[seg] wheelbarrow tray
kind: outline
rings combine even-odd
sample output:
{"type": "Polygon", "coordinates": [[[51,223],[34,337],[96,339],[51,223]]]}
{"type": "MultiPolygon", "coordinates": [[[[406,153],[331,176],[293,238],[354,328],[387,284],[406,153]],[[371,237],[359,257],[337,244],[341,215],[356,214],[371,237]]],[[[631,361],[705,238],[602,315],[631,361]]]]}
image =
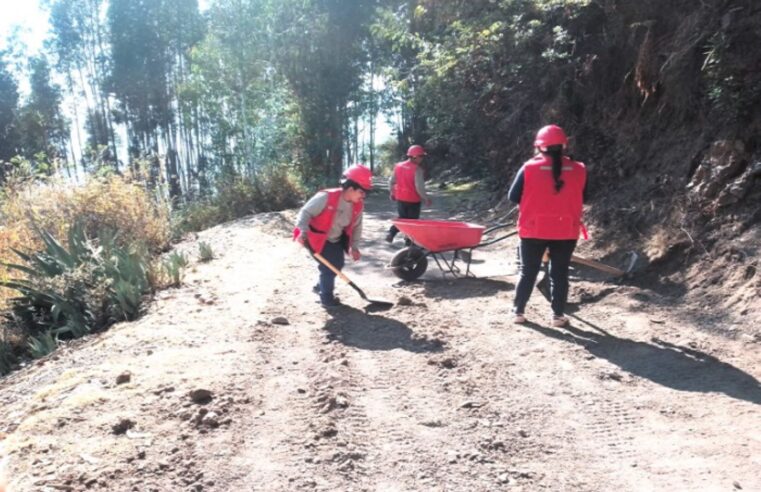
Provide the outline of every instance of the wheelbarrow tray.
{"type": "Polygon", "coordinates": [[[480,244],[485,227],[471,223],[454,221],[438,220],[394,219],[393,223],[401,232],[405,234],[417,245],[433,253],[472,248],[480,244]]]}

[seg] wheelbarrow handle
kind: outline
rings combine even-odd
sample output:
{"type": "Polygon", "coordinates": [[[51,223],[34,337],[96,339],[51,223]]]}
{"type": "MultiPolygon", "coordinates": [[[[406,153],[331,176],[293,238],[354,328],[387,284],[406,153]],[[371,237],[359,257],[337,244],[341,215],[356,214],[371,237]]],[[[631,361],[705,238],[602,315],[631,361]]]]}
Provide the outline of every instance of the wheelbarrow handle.
{"type": "Polygon", "coordinates": [[[488,228],[484,230],[483,234],[488,234],[494,231],[499,230],[505,228],[514,226],[514,223],[504,223],[502,224],[498,224],[488,228]]]}

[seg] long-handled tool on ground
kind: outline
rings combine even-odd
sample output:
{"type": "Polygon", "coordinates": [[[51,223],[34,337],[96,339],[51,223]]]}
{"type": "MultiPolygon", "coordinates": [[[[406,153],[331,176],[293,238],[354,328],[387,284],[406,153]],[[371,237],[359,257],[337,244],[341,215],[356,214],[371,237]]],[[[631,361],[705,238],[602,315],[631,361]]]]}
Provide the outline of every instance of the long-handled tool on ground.
{"type": "Polygon", "coordinates": [[[623,276],[631,271],[637,259],[636,253],[632,252],[630,254],[630,260],[626,270],[622,270],[597,261],[580,257],[576,255],[572,255],[571,262],[587,266],[610,274],[614,276],[623,276]]]}
{"type": "MultiPolygon", "coordinates": [[[[629,256],[629,260],[626,270],[622,270],[597,261],[585,258],[575,255],[571,255],[571,262],[590,267],[617,277],[622,277],[632,271],[638,258],[637,252],[630,251],[629,256]]],[[[543,264],[544,274],[541,279],[537,282],[536,287],[548,300],[550,299],[549,288],[549,274],[546,265],[549,260],[549,252],[546,250],[542,262],[543,264]]]]}
{"type": "Polygon", "coordinates": [[[343,273],[327,260],[319,253],[312,252],[312,256],[318,261],[328,268],[351,287],[369,304],[366,308],[368,310],[379,310],[390,309],[395,303],[385,300],[371,299],[366,296],[366,294],[343,273]]]}

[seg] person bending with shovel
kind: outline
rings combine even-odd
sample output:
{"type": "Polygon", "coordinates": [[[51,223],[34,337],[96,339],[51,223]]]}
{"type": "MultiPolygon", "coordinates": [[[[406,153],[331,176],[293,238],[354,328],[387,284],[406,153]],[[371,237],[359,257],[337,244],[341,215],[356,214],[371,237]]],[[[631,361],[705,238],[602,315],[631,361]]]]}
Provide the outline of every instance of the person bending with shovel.
{"type": "MultiPolygon", "coordinates": [[[[362,256],[357,246],[362,234],[362,215],[365,196],[372,186],[372,173],[370,169],[361,164],[354,164],[345,171],[339,188],[327,189],[316,193],[300,210],[294,232],[294,240],[305,246],[325,260],[339,272],[344,267],[344,254],[350,254],[354,261],[358,261],[362,256]]],[[[320,302],[324,307],[333,307],[341,304],[334,294],[334,290],[336,273],[325,263],[320,263],[318,267],[319,273],[319,282],[313,289],[319,294],[320,302]]]]}
{"type": "Polygon", "coordinates": [[[568,325],[568,320],[564,313],[568,295],[568,272],[571,259],[580,233],[587,235],[581,220],[587,174],[584,164],[564,155],[568,140],[563,129],[555,125],[548,125],[539,130],[533,143],[538,153],[535,157],[523,164],[509,190],[508,195],[509,200],[519,205],[518,232],[520,239],[521,268],[513,306],[514,323],[526,323],[525,308],[534,287],[541,265],[545,250],[549,250],[550,293],[552,309],[552,326],[559,327],[568,325]]]}

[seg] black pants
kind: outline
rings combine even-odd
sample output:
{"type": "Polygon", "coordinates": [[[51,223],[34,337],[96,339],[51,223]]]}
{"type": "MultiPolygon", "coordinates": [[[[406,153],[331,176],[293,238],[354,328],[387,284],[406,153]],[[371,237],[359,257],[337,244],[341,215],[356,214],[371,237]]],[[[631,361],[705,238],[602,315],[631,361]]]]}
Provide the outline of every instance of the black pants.
{"type": "MultiPolygon", "coordinates": [[[[398,217],[404,219],[419,219],[421,210],[421,202],[411,202],[397,201],[398,217]]],[[[389,230],[388,235],[393,239],[400,230],[394,225],[392,225],[389,230]]]]}
{"type": "Polygon", "coordinates": [[[545,250],[549,249],[550,260],[549,267],[549,274],[551,282],[551,300],[553,315],[558,316],[563,316],[568,296],[568,273],[571,257],[576,246],[577,240],[554,240],[532,239],[521,239],[520,248],[521,264],[520,275],[516,291],[514,303],[514,313],[524,313],[526,305],[533,290],[541,265],[542,258],[545,250]]]}

